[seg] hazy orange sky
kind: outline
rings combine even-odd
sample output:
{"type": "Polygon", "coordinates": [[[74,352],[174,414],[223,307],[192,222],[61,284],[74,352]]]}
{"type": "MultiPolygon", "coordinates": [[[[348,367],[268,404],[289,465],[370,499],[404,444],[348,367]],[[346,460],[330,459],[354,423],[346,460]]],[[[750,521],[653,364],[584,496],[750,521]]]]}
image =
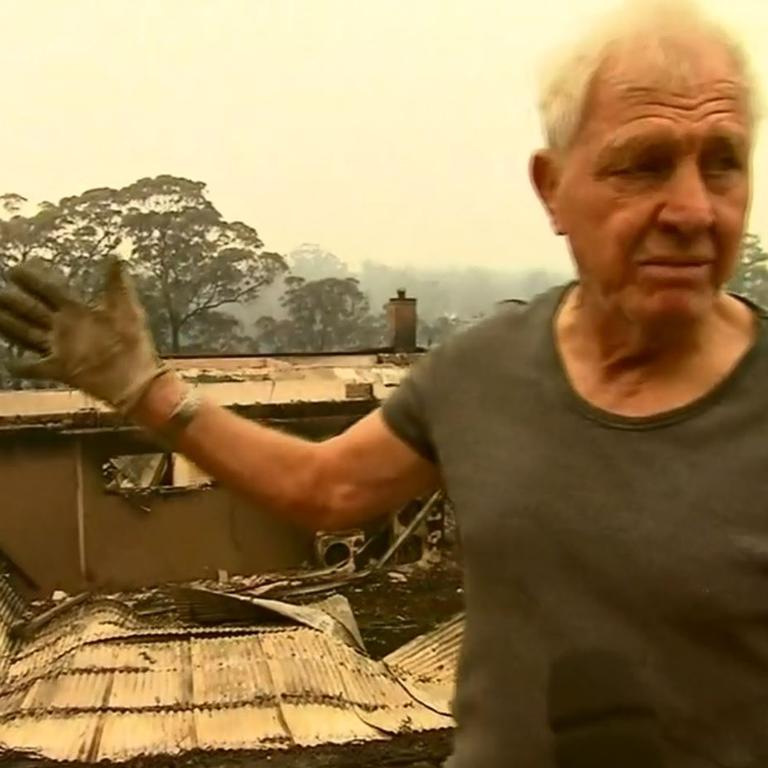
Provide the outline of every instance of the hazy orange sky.
{"type": "MultiPolygon", "coordinates": [[[[533,81],[543,54],[611,1],[605,0],[217,0],[0,0],[2,96],[0,190],[51,201],[96,186],[121,186],[143,176],[171,173],[208,182],[211,198],[225,216],[253,223],[270,249],[286,252],[303,242],[316,242],[352,263],[370,258],[396,265],[567,268],[564,244],[551,235],[527,180],[527,157],[540,140],[533,81]]],[[[764,0],[709,0],[747,32],[761,77],[768,76],[768,2],[764,0]]],[[[752,229],[768,237],[768,155],[762,142],[757,149],[752,229]]]]}

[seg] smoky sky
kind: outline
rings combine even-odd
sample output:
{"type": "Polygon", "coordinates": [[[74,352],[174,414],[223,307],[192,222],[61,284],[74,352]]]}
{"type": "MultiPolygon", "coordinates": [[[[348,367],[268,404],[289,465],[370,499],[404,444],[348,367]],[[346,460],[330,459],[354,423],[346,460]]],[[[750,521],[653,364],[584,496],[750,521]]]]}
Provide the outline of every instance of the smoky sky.
{"type": "MultiPolygon", "coordinates": [[[[552,235],[527,178],[528,157],[540,142],[535,89],[536,74],[545,54],[611,2],[601,0],[313,0],[0,0],[2,96],[0,192],[17,192],[35,200],[53,200],[97,186],[121,186],[141,177],[169,173],[206,181],[212,199],[226,217],[253,223],[269,249],[286,252],[303,242],[318,243],[353,264],[370,259],[394,265],[567,269],[568,257],[563,242],[552,235]]],[[[765,0],[713,0],[709,3],[746,31],[761,77],[768,73],[768,8],[765,0]]],[[[768,236],[766,150],[759,143],[755,159],[755,190],[751,229],[768,236]]]]}

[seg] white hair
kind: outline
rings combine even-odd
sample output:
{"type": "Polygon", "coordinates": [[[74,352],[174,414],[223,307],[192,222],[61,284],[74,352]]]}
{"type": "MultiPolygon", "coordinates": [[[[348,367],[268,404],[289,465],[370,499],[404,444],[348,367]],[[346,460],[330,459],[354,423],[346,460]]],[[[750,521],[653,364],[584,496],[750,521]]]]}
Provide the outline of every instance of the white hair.
{"type": "Polygon", "coordinates": [[[631,47],[633,65],[645,66],[668,82],[688,78],[694,63],[689,49],[681,45],[681,41],[697,37],[720,44],[733,61],[735,72],[743,88],[750,121],[753,126],[760,116],[760,97],[749,54],[737,35],[723,23],[706,14],[694,0],[628,0],[565,50],[553,57],[544,73],[540,89],[539,111],[547,144],[553,150],[564,151],[570,146],[582,122],[590,89],[600,69],[611,55],[631,47]]]}

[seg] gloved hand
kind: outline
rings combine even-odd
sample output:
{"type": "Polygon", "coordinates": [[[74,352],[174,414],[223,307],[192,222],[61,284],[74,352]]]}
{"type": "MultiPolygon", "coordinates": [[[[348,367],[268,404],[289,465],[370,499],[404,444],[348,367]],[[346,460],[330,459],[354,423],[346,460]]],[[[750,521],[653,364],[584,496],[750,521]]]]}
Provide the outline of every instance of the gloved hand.
{"type": "Polygon", "coordinates": [[[0,292],[0,334],[11,343],[36,354],[31,360],[24,357],[7,365],[12,374],[25,378],[55,380],[70,387],[79,389],[127,414],[139,400],[151,383],[168,369],[159,358],[146,321],[146,316],[130,277],[125,273],[120,261],[114,258],[109,265],[104,288],[96,304],[88,305],[68,290],[61,275],[43,262],[29,262],[11,269],[7,275],[9,285],[0,292]]]}

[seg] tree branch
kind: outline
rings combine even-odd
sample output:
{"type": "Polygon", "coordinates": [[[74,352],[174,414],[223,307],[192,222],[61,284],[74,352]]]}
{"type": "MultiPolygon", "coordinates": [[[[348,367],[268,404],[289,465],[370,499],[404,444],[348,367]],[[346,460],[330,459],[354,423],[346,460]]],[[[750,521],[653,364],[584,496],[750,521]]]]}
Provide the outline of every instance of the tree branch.
{"type": "Polygon", "coordinates": [[[181,320],[181,324],[185,323],[202,312],[211,311],[220,307],[226,304],[237,302],[246,295],[251,292],[258,289],[261,286],[250,286],[252,287],[242,289],[232,296],[216,299],[212,299],[197,306],[185,315],[181,320]]]}

